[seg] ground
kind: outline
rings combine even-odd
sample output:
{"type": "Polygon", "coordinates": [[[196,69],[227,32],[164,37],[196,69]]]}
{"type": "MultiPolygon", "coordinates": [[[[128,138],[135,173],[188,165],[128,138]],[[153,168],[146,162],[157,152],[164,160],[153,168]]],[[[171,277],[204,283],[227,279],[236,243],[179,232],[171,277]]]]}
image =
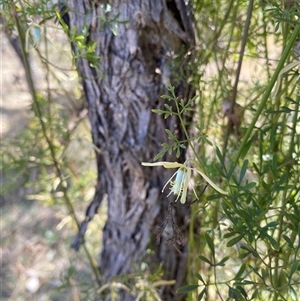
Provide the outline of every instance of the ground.
{"type": "MultiPolygon", "coordinates": [[[[62,202],[52,202],[38,194],[29,185],[25,186],[15,172],[14,166],[6,166],[4,161],[8,154],[17,151],[19,139],[28,127],[29,119],[32,115],[31,107],[32,103],[31,96],[29,92],[23,66],[4,34],[0,32],[1,60],[1,110],[0,114],[1,128],[1,203],[1,239],[0,300],[14,301],[37,300],[78,300],[91,299],[95,294],[92,274],[83,252],[75,253],[70,247],[76,228],[73,224],[66,208],[62,202]],[[21,181],[20,185],[16,185],[16,181],[21,181]]],[[[73,127],[78,120],[77,111],[81,110],[81,115],[86,116],[81,108],[83,101],[73,95],[78,93],[75,83],[79,83],[74,75],[74,71],[59,72],[59,83],[52,79],[51,86],[54,102],[63,106],[64,117],[68,116],[68,126],[73,127]],[[67,100],[61,97],[63,88],[74,100],[73,105],[67,100]]],[[[79,165],[89,169],[95,174],[93,151],[91,146],[88,119],[84,117],[75,131],[72,131],[72,142],[68,145],[66,153],[69,161],[75,170],[80,173],[79,165]],[[84,145],[86,150],[83,154],[77,150],[79,145],[84,145]]],[[[91,225],[87,234],[89,250],[94,258],[98,257],[101,238],[99,231],[105,220],[99,214],[91,225]]],[[[33,70],[36,85],[38,89],[43,89],[45,85],[45,76],[42,67],[32,52],[33,70]]],[[[73,204],[80,213],[78,217],[82,220],[85,209],[93,195],[94,180],[84,190],[85,199],[73,204]]],[[[29,175],[32,182],[36,181],[38,172],[31,171],[29,175]]],[[[67,69],[72,64],[66,60],[59,64],[67,69]]],[[[57,59],[63,56],[57,54],[56,50],[57,59]]]]}

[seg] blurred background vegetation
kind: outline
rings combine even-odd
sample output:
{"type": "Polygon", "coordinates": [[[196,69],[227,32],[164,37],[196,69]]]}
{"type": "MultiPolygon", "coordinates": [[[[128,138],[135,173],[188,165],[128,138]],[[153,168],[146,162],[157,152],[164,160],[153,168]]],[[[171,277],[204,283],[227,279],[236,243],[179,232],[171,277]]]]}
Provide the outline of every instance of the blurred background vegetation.
{"type": "MultiPolygon", "coordinates": [[[[295,1],[192,1],[197,41],[192,69],[194,83],[199,98],[194,126],[201,131],[199,152],[210,173],[214,175],[216,181],[223,181],[231,193],[231,198],[223,202],[209,192],[193,205],[190,223],[188,279],[189,286],[182,288],[181,292],[190,292],[186,300],[300,300],[300,266],[299,145],[299,86],[298,61],[300,52],[299,41],[299,3],[295,1]],[[206,138],[220,148],[216,156],[206,138]],[[226,108],[233,100],[238,103],[232,113],[226,108]]],[[[87,229],[85,246],[90,257],[82,250],[77,254],[69,248],[77,228],[74,212],[79,220],[83,220],[86,207],[92,199],[96,182],[96,169],[94,159],[95,148],[92,144],[84,97],[75,66],[69,41],[63,29],[56,21],[57,4],[50,0],[20,1],[1,0],[2,96],[1,121],[2,125],[1,156],[1,300],[95,300],[99,289],[93,274],[101,247],[101,231],[106,219],[105,203],[87,229]],[[36,103],[31,100],[29,75],[16,43],[21,40],[25,44],[36,92],[36,103]],[[43,129],[41,119],[47,127],[43,129]]],[[[156,300],[153,296],[143,300],[156,300]]]]}

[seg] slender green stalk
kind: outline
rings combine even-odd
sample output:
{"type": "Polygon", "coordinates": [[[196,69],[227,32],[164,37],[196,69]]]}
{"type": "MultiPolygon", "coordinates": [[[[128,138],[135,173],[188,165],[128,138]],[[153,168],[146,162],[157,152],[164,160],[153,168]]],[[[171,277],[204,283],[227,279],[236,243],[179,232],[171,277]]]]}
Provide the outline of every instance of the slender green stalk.
{"type": "MultiPolygon", "coordinates": [[[[226,62],[229,56],[230,56],[229,51],[230,46],[234,35],[234,31],[236,26],[234,22],[231,22],[231,24],[227,46],[224,51],[224,55],[222,55],[222,64],[219,68],[218,61],[217,52],[214,51],[214,47],[212,50],[203,61],[203,62],[207,63],[210,59],[212,55],[215,63],[216,63],[218,70],[218,80],[216,86],[217,90],[225,83],[222,83],[223,75],[226,71],[226,62]]],[[[231,12],[232,12],[231,20],[237,19],[238,5],[233,8],[234,0],[232,0],[229,4],[228,8],[225,15],[223,23],[220,25],[219,30],[216,37],[214,37],[213,42],[216,43],[219,37],[224,29],[229,17],[231,12]]],[[[211,121],[214,114],[215,113],[214,108],[215,103],[219,100],[218,97],[218,93],[215,93],[214,99],[212,103],[207,117],[205,118],[206,122],[205,131],[207,131],[211,125],[211,121]]]]}
{"type": "MultiPolygon", "coordinates": [[[[296,131],[297,126],[299,113],[300,93],[300,81],[298,77],[297,91],[297,95],[293,118],[289,145],[287,158],[292,161],[292,157],[295,150],[295,137],[297,134],[297,129],[296,131]]],[[[289,190],[285,190],[283,193],[282,200],[281,210],[279,213],[279,224],[277,237],[277,241],[278,245],[279,245],[284,229],[284,211],[286,210],[286,206],[289,201],[290,196],[288,194],[289,190]]],[[[274,272],[274,284],[278,287],[279,277],[279,257],[277,256],[275,260],[274,272]]],[[[288,266],[291,253],[291,248],[289,248],[283,257],[283,266],[288,266]]],[[[287,167],[287,172],[288,176],[286,182],[287,186],[291,176],[291,169],[292,165],[288,163],[287,167]]],[[[297,231],[293,231],[290,238],[293,243],[295,239],[297,231]]],[[[275,301],[279,298],[276,293],[273,300],[275,301]]],[[[296,187],[293,188],[296,189],[296,187]]]]}
{"type": "Polygon", "coordinates": [[[233,163],[235,168],[241,156],[247,143],[249,138],[253,131],[256,123],[258,119],[262,113],[265,107],[272,90],[278,78],[278,76],[284,65],[285,61],[286,61],[293,46],[300,32],[300,23],[298,24],[297,24],[288,42],[280,59],[277,67],[269,84],[266,89],[260,104],[259,105],[255,114],[243,138],[233,163]]]}
{"type": "MultiPolygon", "coordinates": [[[[236,101],[237,89],[238,87],[242,64],[246,45],[248,37],[251,19],[252,15],[253,7],[254,0],[250,0],[248,5],[247,16],[245,24],[244,30],[241,47],[240,51],[239,56],[238,66],[236,72],[235,82],[232,93],[230,101],[231,101],[231,109],[230,107],[231,112],[229,113],[233,114],[236,101]]],[[[231,129],[232,123],[229,119],[228,121],[227,128],[224,141],[223,148],[223,156],[225,160],[229,137],[231,129]]]]}
{"type": "Polygon", "coordinates": [[[184,132],[186,138],[196,158],[200,165],[201,165],[201,161],[192,142],[191,141],[188,131],[187,131],[185,123],[182,117],[180,108],[179,107],[178,101],[175,96],[174,94],[173,96],[175,101],[177,113],[178,119],[179,117],[180,124],[184,132]]]}

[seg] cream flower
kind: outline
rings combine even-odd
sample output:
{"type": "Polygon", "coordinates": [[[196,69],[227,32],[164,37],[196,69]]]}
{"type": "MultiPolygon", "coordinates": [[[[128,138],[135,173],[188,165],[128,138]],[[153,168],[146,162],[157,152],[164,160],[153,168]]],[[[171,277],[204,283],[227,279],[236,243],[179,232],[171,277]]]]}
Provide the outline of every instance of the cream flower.
{"type": "MultiPolygon", "coordinates": [[[[192,170],[196,172],[214,189],[218,192],[224,195],[228,195],[228,193],[220,188],[207,176],[203,172],[196,168],[192,168],[187,166],[188,161],[194,162],[194,160],[187,160],[184,164],[176,162],[169,162],[165,161],[153,163],[142,162],[142,166],[162,166],[165,168],[179,168],[167,182],[162,190],[163,192],[165,188],[170,182],[171,186],[170,192],[168,195],[172,194],[177,195],[176,202],[180,198],[180,203],[185,203],[186,199],[188,186],[191,176],[191,172],[192,170]],[[175,181],[171,180],[176,176],[175,181]]],[[[198,198],[196,194],[194,189],[193,189],[195,196],[198,198]]]]}

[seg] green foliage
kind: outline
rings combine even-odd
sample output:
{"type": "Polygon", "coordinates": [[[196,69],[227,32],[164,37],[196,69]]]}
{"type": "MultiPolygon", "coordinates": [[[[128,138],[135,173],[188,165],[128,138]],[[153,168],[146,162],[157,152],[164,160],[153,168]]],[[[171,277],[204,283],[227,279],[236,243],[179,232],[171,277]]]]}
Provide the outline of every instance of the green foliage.
{"type": "MultiPolygon", "coordinates": [[[[99,150],[92,144],[89,124],[84,109],[78,75],[74,75],[72,60],[84,59],[99,72],[99,56],[95,55],[97,44],[89,38],[89,29],[87,24],[83,24],[82,28],[74,28],[70,31],[63,19],[57,5],[48,0],[34,1],[15,1],[8,0],[0,2],[3,27],[9,38],[13,35],[19,38],[22,58],[32,99],[27,126],[10,139],[2,142],[1,149],[2,164],[1,169],[1,195],[4,199],[5,207],[3,216],[5,217],[5,250],[19,249],[23,247],[23,242],[18,241],[14,232],[21,236],[19,227],[24,227],[29,238],[21,237],[27,244],[34,236],[34,244],[39,243],[43,248],[42,259],[37,263],[39,273],[42,269],[51,270],[51,275],[41,276],[38,291],[32,292],[27,289],[24,279],[24,270],[36,268],[29,262],[32,258],[21,253],[15,258],[13,253],[9,259],[14,264],[2,270],[8,278],[17,265],[22,267],[21,276],[12,276],[9,282],[8,293],[14,292],[15,296],[9,297],[20,300],[45,298],[50,300],[97,300],[100,293],[111,293],[112,298],[118,298],[121,289],[130,290],[137,300],[161,300],[158,293],[161,286],[173,285],[174,281],[163,281],[160,268],[150,271],[142,268],[131,275],[126,275],[120,279],[113,279],[110,283],[100,286],[98,265],[95,259],[98,255],[102,243],[100,231],[104,226],[106,215],[105,201],[98,213],[100,217],[91,222],[85,236],[88,242],[83,242],[82,251],[74,255],[70,247],[72,238],[77,231],[87,206],[93,197],[96,178],[95,159],[94,152],[99,150]],[[66,33],[68,50],[67,62],[58,64],[55,59],[65,54],[61,42],[57,37],[62,30],[66,33]],[[45,229],[39,225],[47,208],[51,211],[53,219],[57,218],[51,227],[45,229]],[[42,85],[38,85],[33,78],[31,60],[41,68],[41,78],[46,78],[42,85]],[[70,91],[65,89],[61,82],[67,77],[73,82],[70,91]],[[21,212],[10,212],[10,199],[21,212]],[[11,283],[18,283],[18,288],[11,287],[11,283]],[[24,224],[20,216],[28,220],[24,224]],[[54,254],[55,260],[47,259],[54,254]],[[50,264],[59,266],[49,269],[50,264]],[[13,235],[6,233],[10,229],[13,235]],[[24,266],[18,261],[25,261],[24,266]],[[73,46],[71,53],[71,42],[73,46]],[[11,221],[18,214],[17,218],[11,221]]],[[[105,10],[105,17],[100,20],[100,30],[108,26],[114,35],[118,35],[118,25],[128,22],[119,20],[119,15],[109,17],[109,5],[101,5],[101,9],[105,10]]]]}
{"type": "MultiPolygon", "coordinates": [[[[167,103],[164,104],[165,109],[153,109],[152,111],[160,115],[163,115],[165,119],[172,115],[177,116],[180,120],[183,115],[187,114],[188,112],[192,111],[192,106],[195,101],[197,96],[191,99],[186,103],[181,99],[178,99],[175,95],[174,88],[169,82],[168,87],[171,95],[162,95],[162,98],[166,100],[175,104],[176,110],[174,110],[172,106],[167,103]]],[[[179,158],[181,149],[186,148],[187,140],[179,141],[176,134],[171,132],[169,129],[165,129],[169,140],[173,141],[171,144],[165,143],[162,144],[163,150],[156,155],[154,161],[162,157],[167,153],[171,154],[173,151],[176,153],[176,157],[179,158]]],[[[187,129],[185,123],[181,119],[181,123],[183,126],[183,130],[187,135],[187,129]]]]}
{"type": "MultiPolygon", "coordinates": [[[[298,300],[300,293],[300,243],[299,158],[300,147],[299,128],[300,85],[298,67],[297,45],[300,29],[298,4],[278,3],[274,1],[218,1],[193,1],[198,43],[194,51],[194,61],[188,65],[193,74],[188,80],[196,86],[197,95],[186,102],[175,94],[174,88],[170,83],[162,107],[152,111],[166,118],[177,115],[185,137],[179,140],[176,132],[165,129],[168,139],[154,159],[158,160],[166,154],[174,152],[179,159],[182,149],[188,148],[199,172],[193,179],[195,189],[200,199],[192,203],[189,240],[188,285],[178,289],[178,293],[188,294],[188,300],[298,300]],[[199,183],[205,182],[205,174],[228,192],[228,196],[212,189],[203,195],[199,183]],[[238,101],[244,109],[243,121],[235,115],[235,106],[238,101]],[[232,112],[222,112],[222,102],[229,99],[232,105],[232,112]],[[196,111],[192,126],[185,123],[185,117],[196,111]],[[277,56],[272,55],[273,50],[277,50],[277,56]]],[[[82,121],[77,119],[75,128],[69,130],[64,108],[53,101],[49,77],[55,77],[47,48],[49,44],[48,30],[61,28],[68,34],[68,42],[75,45],[73,59],[84,58],[97,70],[100,58],[96,53],[97,42],[88,39],[88,28],[86,24],[71,31],[63,21],[57,6],[48,0],[34,1],[0,1],[5,31],[19,34],[25,65],[33,100],[30,121],[27,128],[10,141],[2,143],[1,151],[4,178],[1,194],[6,195],[17,185],[27,188],[24,198],[40,202],[48,206],[65,205],[63,220],[71,220],[76,229],[78,222],[74,207],[84,199],[89,199],[89,188],[94,185],[95,173],[82,161],[79,168],[70,153],[78,153],[71,146],[78,141],[91,149],[93,144],[75,131],[82,121]],[[44,92],[34,86],[28,60],[28,50],[35,52],[45,66],[47,86],[44,92]],[[58,28],[53,22],[56,17],[62,26],[58,28]]],[[[99,288],[96,280],[99,274],[88,248],[85,244],[85,258],[89,267],[87,279],[80,279],[75,261],[63,273],[57,291],[78,285],[84,300],[90,300],[99,293],[98,289],[105,293],[109,291],[117,298],[119,289],[130,290],[142,300],[158,300],[159,286],[171,284],[160,281],[162,274],[151,271],[145,275],[138,273],[127,280],[117,279],[99,288]]],[[[119,21],[119,15],[110,17],[110,5],[101,6],[105,15],[100,21],[100,30],[107,26],[114,35],[118,34],[119,25],[127,21],[119,21]]],[[[55,244],[59,237],[49,230],[45,235],[45,241],[49,244],[55,244]]],[[[180,186],[180,192],[187,188],[180,186]]]]}
{"type": "MultiPolygon", "coordinates": [[[[162,150],[154,159],[156,160],[174,151],[179,158],[181,148],[190,147],[192,159],[219,185],[223,184],[225,190],[230,191],[230,196],[222,196],[211,192],[192,205],[192,217],[189,241],[190,251],[189,284],[178,289],[177,293],[189,293],[190,300],[212,299],[217,300],[297,300],[300,293],[299,250],[300,230],[299,171],[299,92],[300,86],[297,60],[293,63],[291,55],[299,40],[300,26],[298,19],[299,9],[296,2],[291,8],[283,8],[276,4],[261,3],[255,6],[250,2],[205,2],[194,1],[195,14],[199,14],[199,39],[203,46],[195,57],[198,66],[216,65],[215,77],[206,74],[204,68],[200,82],[200,97],[196,97],[185,103],[174,94],[174,88],[169,84],[169,94],[161,96],[165,101],[162,108],[152,111],[167,118],[174,115],[178,116],[185,138],[179,141],[176,134],[167,129],[168,143],[162,143],[162,150]],[[231,129],[239,126],[234,114],[236,109],[227,115],[228,125],[223,127],[218,111],[223,100],[229,98],[233,106],[238,101],[242,103],[245,113],[240,133],[231,129]],[[242,60],[244,65],[251,61],[251,56],[258,60],[264,60],[266,64],[259,67],[260,71],[257,79],[251,78],[245,83],[240,80],[242,60]],[[286,45],[279,57],[278,64],[270,65],[270,46],[268,40],[273,39],[286,45]],[[193,109],[196,102],[198,114],[193,124],[197,131],[188,131],[183,117],[193,109]],[[243,32],[236,30],[236,21],[243,25],[243,32]],[[276,89],[271,92],[277,80],[276,89]],[[285,35],[278,33],[280,28],[285,35]],[[251,22],[249,27],[243,24],[251,22]]],[[[194,70],[198,77],[200,71],[194,70]]]]}
{"type": "MultiPolygon", "coordinates": [[[[27,127],[16,134],[11,138],[3,141],[1,147],[1,156],[2,160],[1,171],[1,195],[4,200],[5,227],[7,232],[17,224],[21,228],[24,223],[23,218],[31,219],[31,223],[25,225],[27,239],[23,238],[28,244],[36,234],[37,228],[40,233],[42,228],[38,223],[43,217],[46,205],[53,214],[53,220],[57,214],[61,220],[44,232],[44,237],[37,240],[40,244],[42,251],[48,245],[47,256],[42,252],[43,261],[38,263],[49,271],[52,263],[48,258],[48,254],[58,254],[63,258],[71,258],[70,254],[62,254],[65,248],[70,248],[70,238],[64,241],[60,236],[68,232],[68,238],[72,237],[77,230],[79,223],[75,208],[84,210],[83,201],[90,201],[93,195],[95,179],[95,169],[92,163],[94,156],[94,149],[90,136],[89,129],[84,118],[76,116],[82,107],[82,101],[71,92],[66,90],[62,84],[62,69],[64,74],[74,76],[71,66],[70,45],[68,60],[69,65],[66,69],[56,68],[57,48],[52,45],[59,42],[52,38],[62,28],[53,22],[57,7],[50,1],[43,1],[37,3],[28,1],[2,1],[2,9],[3,26],[9,38],[12,34],[18,36],[22,59],[32,100],[27,127]],[[33,60],[41,69],[42,77],[45,81],[37,87],[32,74],[32,67],[29,63],[33,60]],[[11,223],[9,216],[18,214],[8,209],[15,204],[20,206],[26,202],[20,218],[11,223]],[[79,156],[75,147],[79,144],[85,148],[85,153],[79,156]],[[31,216],[30,211],[32,207],[40,211],[31,216]],[[36,56],[30,56],[34,51],[36,56]],[[74,114],[73,119],[69,117],[74,114]]],[[[91,250],[91,244],[96,243],[91,240],[89,244],[84,245],[84,255],[81,260],[86,263],[81,263],[78,256],[74,263],[69,262],[70,268],[54,286],[50,284],[52,278],[58,277],[58,270],[63,274],[66,264],[55,270],[48,280],[49,284],[43,290],[50,296],[57,300],[72,293],[72,286],[81,285],[80,296],[84,300],[94,299],[96,295],[98,270],[91,256],[98,253],[99,244],[91,250]],[[77,278],[80,273],[80,269],[86,273],[88,280],[81,281],[77,278]]],[[[39,292],[33,295],[25,291],[24,278],[15,276],[13,283],[18,282],[15,299],[40,298],[39,292]]],[[[14,246],[17,250],[24,247],[13,232],[10,238],[6,233],[7,250],[14,246]]],[[[100,223],[93,231],[98,231],[104,225],[100,223]]],[[[22,258],[27,261],[26,255],[20,254],[17,259],[22,258]]],[[[15,261],[13,251],[8,260],[15,261]]],[[[60,57],[64,53],[60,45],[60,57]]],[[[14,267],[5,272],[10,274],[14,267]]],[[[28,264],[24,263],[24,268],[28,269],[28,264]]],[[[91,49],[90,54],[95,50],[91,49]]]]}

